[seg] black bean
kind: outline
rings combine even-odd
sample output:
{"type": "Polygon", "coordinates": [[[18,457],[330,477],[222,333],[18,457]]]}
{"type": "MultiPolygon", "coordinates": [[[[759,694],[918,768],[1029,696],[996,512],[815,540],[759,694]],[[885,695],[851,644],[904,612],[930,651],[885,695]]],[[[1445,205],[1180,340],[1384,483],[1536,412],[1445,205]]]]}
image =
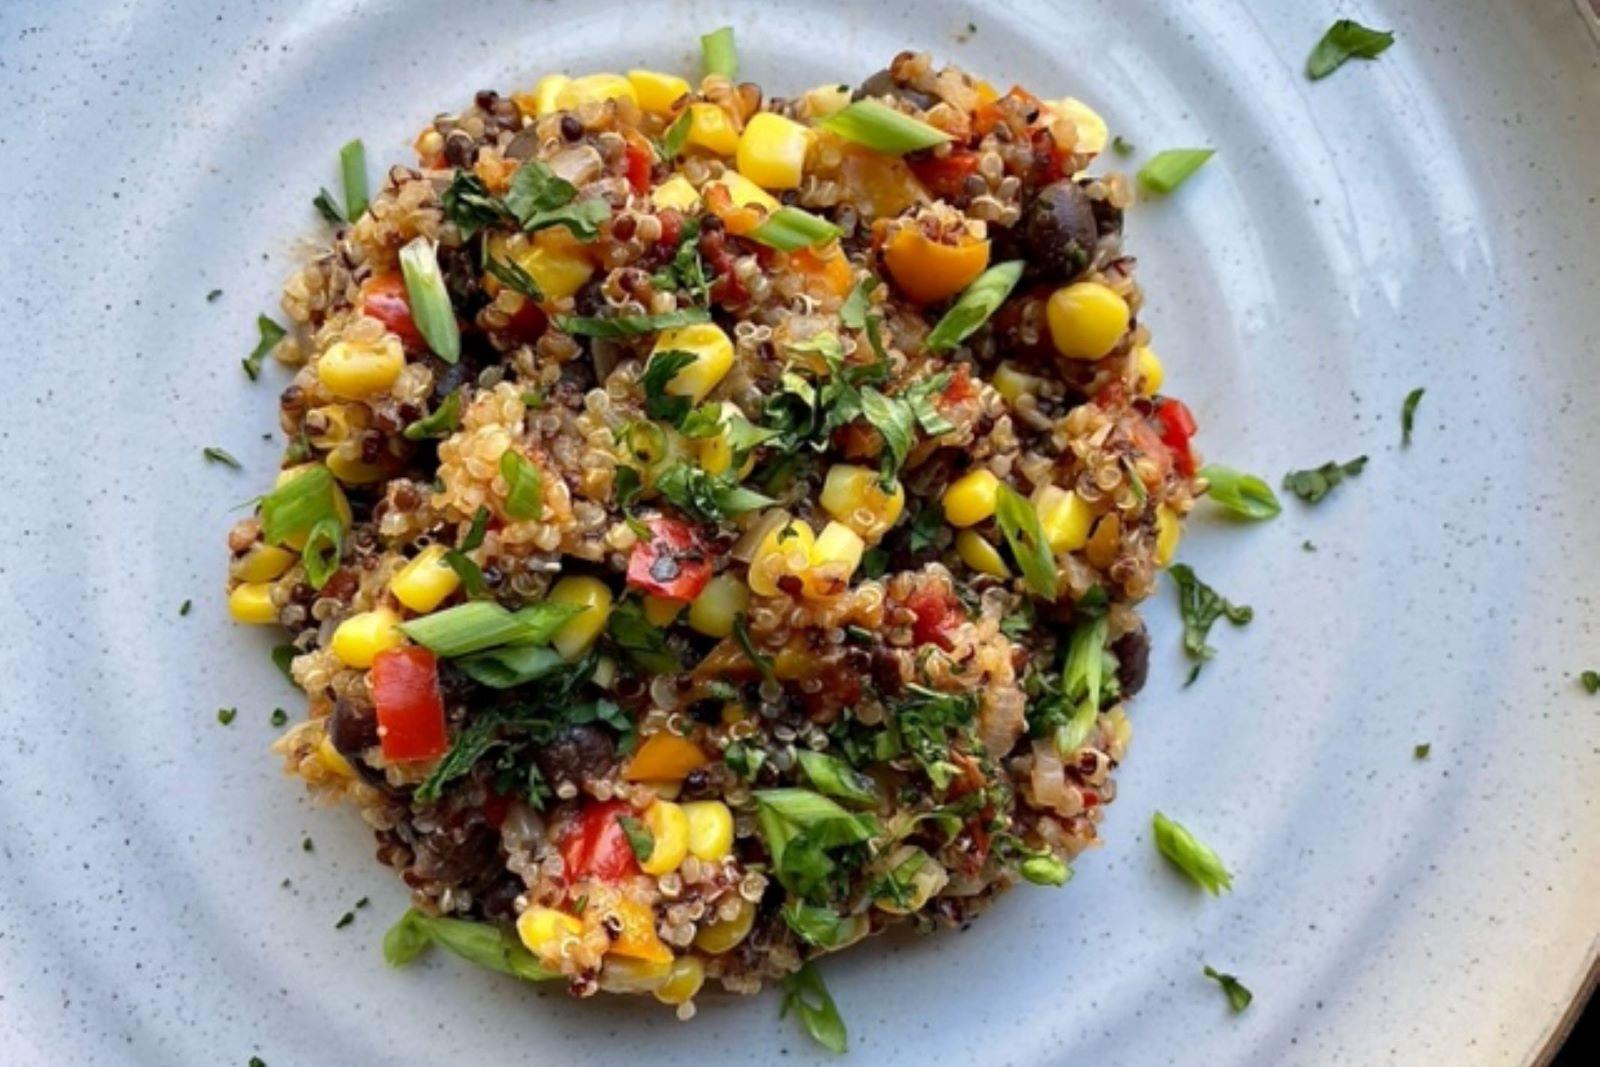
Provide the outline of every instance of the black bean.
{"type": "Polygon", "coordinates": [[[614,759],[615,746],[611,736],[605,729],[594,725],[585,724],[565,727],[540,749],[536,758],[541,773],[551,785],[564,781],[581,783],[587,779],[603,776],[614,759]]]}
{"type": "Polygon", "coordinates": [[[1090,265],[1099,234],[1093,204],[1083,189],[1071,181],[1061,180],[1045,186],[1028,206],[1022,222],[1023,239],[1033,265],[1045,273],[1069,281],[1081,276],[1090,265]]]}
{"type": "Polygon", "coordinates": [[[328,734],[335,748],[348,759],[355,759],[363,751],[378,743],[379,737],[375,709],[369,705],[358,704],[346,698],[340,698],[336,703],[334,712],[329,721],[328,734]]]}
{"type": "Polygon", "coordinates": [[[560,131],[563,138],[569,142],[577,142],[582,136],[584,131],[581,122],[574,116],[570,114],[564,114],[560,121],[560,131]]]}
{"type": "Polygon", "coordinates": [[[857,101],[869,97],[893,97],[909,103],[922,110],[929,110],[939,101],[933,96],[899,84],[894,80],[889,69],[883,69],[866,78],[852,95],[852,100],[857,101]]]}
{"type": "Polygon", "coordinates": [[[1147,630],[1141,625],[1139,629],[1125,634],[1112,643],[1111,650],[1118,662],[1116,676],[1124,697],[1130,697],[1143,688],[1148,676],[1150,641],[1147,630]]]}
{"type": "Polygon", "coordinates": [[[456,167],[466,167],[471,166],[477,153],[477,147],[472,137],[463,130],[453,130],[445,137],[444,153],[446,160],[456,167]]]}

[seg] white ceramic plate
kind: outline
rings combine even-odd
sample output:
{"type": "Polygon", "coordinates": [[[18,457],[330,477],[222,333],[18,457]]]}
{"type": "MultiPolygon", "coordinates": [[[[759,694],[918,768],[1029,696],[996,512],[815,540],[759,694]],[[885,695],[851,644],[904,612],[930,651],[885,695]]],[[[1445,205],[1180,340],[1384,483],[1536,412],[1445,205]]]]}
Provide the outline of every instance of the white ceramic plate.
{"type": "Polygon", "coordinates": [[[383,966],[377,942],[404,899],[351,813],[313,810],[268,754],[270,708],[294,699],[266,658],[270,637],[230,627],[219,598],[227,525],[273,469],[277,368],[253,387],[239,373],[258,310],[269,310],[341,142],[363,135],[377,165],[402,158],[417,127],[482,87],[527,86],[544,71],[693,66],[698,32],[732,21],[748,74],[779,91],[866,76],[901,47],[925,48],[1003,83],[1085,97],[1140,149],[1212,144],[1218,156],[1175,197],[1134,211],[1129,224],[1170,386],[1197,410],[1210,457],[1267,474],[1368,453],[1367,471],[1315,510],[1290,502],[1277,522],[1248,528],[1197,520],[1182,553],[1201,575],[1258,612],[1247,630],[1218,629],[1219,658],[1188,691],[1169,592],[1151,606],[1158,653],[1102,851],[1083,857],[1068,889],[1015,891],[969,932],[857,950],[825,966],[861,1063],[1523,1063],[1539,1057],[1592,972],[1600,923],[1600,707],[1574,676],[1600,663],[1595,359],[1600,356],[1600,50],[1572,2],[1104,2],[975,4],[500,2],[53,3],[12,0],[0,9],[0,67],[5,413],[0,420],[0,1060],[10,1064],[350,1064],[354,1063],[810,1061],[819,1054],[771,998],[707,1002],[692,1026],[637,1004],[577,1003],[440,958],[403,973],[383,966]],[[1161,864],[1147,830],[1157,807],[1190,824],[1234,866],[1236,892],[1204,899],[1161,864]],[[1313,85],[1300,68],[1327,23],[1344,14],[1398,32],[1395,48],[1313,85]],[[1238,973],[1257,993],[1249,1012],[1232,1017],[1202,963],[1238,973]],[[1399,447],[1398,409],[1411,387],[1426,386],[1413,446],[1399,447]],[[247,463],[246,476],[201,463],[201,446],[224,445],[247,463]],[[333,923],[361,896],[373,900],[345,930],[333,923]]]}

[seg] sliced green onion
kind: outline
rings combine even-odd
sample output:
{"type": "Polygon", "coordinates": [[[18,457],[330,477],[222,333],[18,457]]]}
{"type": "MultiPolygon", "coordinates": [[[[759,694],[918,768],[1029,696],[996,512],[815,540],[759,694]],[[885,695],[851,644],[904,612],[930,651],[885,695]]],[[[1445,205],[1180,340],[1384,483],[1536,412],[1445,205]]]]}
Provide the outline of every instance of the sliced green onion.
{"type": "Polygon", "coordinates": [[[1185,828],[1157,811],[1153,818],[1153,829],[1157,848],[1163,855],[1199,886],[1214,895],[1231,889],[1231,876],[1216,853],[1197,839],[1185,828]]]}
{"type": "Polygon", "coordinates": [[[348,219],[354,223],[366,210],[369,205],[367,167],[363,142],[358,138],[344,145],[340,152],[341,170],[345,199],[345,207],[348,219]]]}
{"type": "Polygon", "coordinates": [[[867,806],[876,805],[879,799],[878,787],[873,780],[843,760],[820,752],[803,749],[796,752],[797,758],[808,779],[822,793],[867,806]]]}
{"type": "Polygon", "coordinates": [[[264,359],[286,335],[287,331],[267,315],[258,315],[257,323],[258,331],[258,343],[249,356],[242,361],[242,365],[248,377],[253,381],[258,378],[264,359]]]}
{"type": "Polygon", "coordinates": [[[702,56],[704,73],[720,75],[731,80],[738,74],[738,61],[733,28],[725,25],[701,37],[702,56]]]}
{"type": "Polygon", "coordinates": [[[571,335],[610,339],[625,339],[663,330],[711,321],[710,312],[702,308],[684,308],[667,313],[606,318],[557,315],[554,320],[558,328],[571,335]]]}
{"type": "Polygon", "coordinates": [[[287,540],[309,533],[316,524],[329,516],[338,517],[334,480],[328,469],[319,464],[290,479],[262,500],[260,514],[264,541],[269,544],[280,544],[287,540]]]}
{"type": "Polygon", "coordinates": [[[678,157],[685,147],[692,124],[692,112],[688,108],[667,128],[660,142],[661,154],[664,161],[669,162],[678,157]]]}
{"type": "Polygon", "coordinates": [[[952,306],[941,318],[926,340],[926,347],[932,351],[952,350],[985,323],[1002,304],[1020,279],[1024,265],[1022,261],[1014,260],[991,267],[971,283],[952,306]]]}
{"type": "Polygon", "coordinates": [[[1184,148],[1164,150],[1158,153],[1144,164],[1137,173],[1137,180],[1146,190],[1160,194],[1171,193],[1214,155],[1214,148],[1184,148]]]}
{"type": "Polygon", "coordinates": [[[998,486],[996,519],[1015,559],[1029,585],[1037,595],[1053,601],[1057,593],[1057,574],[1053,552],[1044,535],[1037,513],[1031,503],[1008,485],[1002,484],[998,486]]]}
{"type": "Polygon", "coordinates": [[[901,155],[947,142],[951,139],[950,135],[924,122],[906,115],[876,100],[865,99],[852,103],[822,120],[818,126],[844,138],[885,154],[901,155]]]}
{"type": "Polygon", "coordinates": [[[836,226],[817,216],[798,208],[783,206],[776,210],[749,234],[752,239],[784,252],[790,252],[823,244],[840,236],[841,232],[836,226]]]}
{"type": "Polygon", "coordinates": [[[538,520],[542,514],[542,479],[538,467],[512,448],[503,453],[499,462],[500,471],[508,486],[505,504],[505,513],[511,518],[517,520],[538,520]]]}
{"type": "Polygon", "coordinates": [[[315,590],[320,590],[339,566],[343,550],[344,538],[344,528],[337,515],[331,515],[320,520],[311,528],[302,551],[302,559],[308,583],[315,590]]]}
{"type": "Polygon", "coordinates": [[[420,235],[405,246],[399,256],[413,319],[432,351],[448,364],[456,364],[460,355],[460,337],[458,325],[438,262],[436,242],[420,235]]]}
{"type": "Polygon", "coordinates": [[[326,222],[336,226],[344,224],[348,221],[331,193],[325,188],[320,188],[317,196],[313,198],[313,205],[326,222]]]}
{"type": "Polygon", "coordinates": [[[1281,510],[1281,504],[1270,486],[1257,476],[1223,466],[1208,465],[1199,470],[1199,475],[1210,483],[1208,496],[1231,515],[1248,520],[1266,520],[1277,516],[1281,510]]]}
{"type": "Polygon", "coordinates": [[[220,447],[210,446],[202,449],[202,455],[208,462],[220,464],[236,470],[242,469],[240,462],[230,453],[220,447]]]}
{"type": "Polygon", "coordinates": [[[562,625],[586,608],[580,605],[543,602],[513,613],[496,603],[487,601],[474,601],[402,623],[400,628],[406,635],[444,658],[451,658],[508,644],[532,645],[546,643],[562,625]]]}
{"type": "Polygon", "coordinates": [[[780,1016],[794,1010],[812,1039],[835,1054],[843,1054],[847,1046],[847,1028],[814,963],[807,962],[796,972],[784,978],[782,983],[783,997],[780,1016]]]}

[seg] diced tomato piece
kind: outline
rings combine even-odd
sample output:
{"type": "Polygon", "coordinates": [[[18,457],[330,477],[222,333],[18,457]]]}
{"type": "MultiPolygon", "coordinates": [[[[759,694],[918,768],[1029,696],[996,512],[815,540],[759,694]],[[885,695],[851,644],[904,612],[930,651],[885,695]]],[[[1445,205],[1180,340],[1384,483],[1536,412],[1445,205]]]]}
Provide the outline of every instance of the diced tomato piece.
{"type": "Polygon", "coordinates": [[[382,752],[386,760],[397,762],[433,759],[443,755],[449,748],[443,703],[439,688],[436,658],[427,648],[403,647],[380,651],[374,659],[370,675],[382,752]]]}
{"type": "Polygon", "coordinates": [[[1197,430],[1197,425],[1191,412],[1181,401],[1171,398],[1163,398],[1157,405],[1153,415],[1162,442],[1172,451],[1176,468],[1184,476],[1193,476],[1195,468],[1190,442],[1197,430]]]}
{"type": "Polygon", "coordinates": [[[399,272],[374,276],[361,286],[361,312],[376,319],[408,347],[421,348],[425,346],[425,342],[413,319],[403,277],[399,272]]]}
{"type": "Polygon", "coordinates": [[[661,234],[658,244],[665,248],[675,250],[681,239],[683,223],[683,216],[678,210],[669,208],[659,212],[657,217],[661,227],[661,234]]]}
{"type": "Polygon", "coordinates": [[[648,146],[631,140],[625,147],[625,173],[630,186],[636,194],[643,195],[649,191],[653,156],[648,146]]]}
{"type": "Polygon", "coordinates": [[[507,330],[524,342],[532,342],[542,335],[548,323],[548,318],[545,312],[535,301],[525,298],[519,308],[511,317],[507,324],[507,330]]]}
{"type": "Polygon", "coordinates": [[[646,521],[650,536],[637,542],[630,557],[627,573],[628,583],[653,595],[683,601],[693,600],[706,585],[713,573],[710,555],[688,522],[663,516],[656,516],[646,521]]]}
{"type": "Polygon", "coordinates": [[[950,634],[962,621],[962,610],[959,602],[952,596],[930,586],[915,590],[905,603],[905,607],[914,613],[913,638],[920,644],[934,644],[948,651],[952,648],[950,634]]]}
{"type": "Polygon", "coordinates": [[[978,395],[978,388],[972,379],[967,364],[959,364],[941,394],[943,400],[950,403],[959,403],[974,398],[978,395]]]}
{"type": "Polygon", "coordinates": [[[907,159],[907,164],[916,177],[934,197],[951,200],[964,195],[966,178],[977,171],[979,153],[968,149],[956,149],[944,156],[928,156],[921,159],[907,159]]]}
{"type": "Polygon", "coordinates": [[[488,824],[497,829],[502,825],[509,811],[512,801],[511,797],[491,792],[486,799],[481,809],[488,824]]]}
{"type": "Polygon", "coordinates": [[[615,882],[640,872],[626,833],[618,820],[632,811],[627,803],[620,801],[588,803],[564,832],[560,845],[567,881],[571,884],[589,876],[605,882],[615,882]]]}

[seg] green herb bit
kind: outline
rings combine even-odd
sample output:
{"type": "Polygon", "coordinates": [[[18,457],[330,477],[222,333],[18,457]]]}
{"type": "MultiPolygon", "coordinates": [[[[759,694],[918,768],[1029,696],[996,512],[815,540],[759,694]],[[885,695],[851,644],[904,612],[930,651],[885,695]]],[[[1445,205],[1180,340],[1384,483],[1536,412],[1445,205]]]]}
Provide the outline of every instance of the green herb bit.
{"type": "Polygon", "coordinates": [[[542,479],[540,468],[512,448],[502,454],[499,464],[500,471],[508,486],[504,507],[507,516],[517,521],[533,521],[542,518],[542,479]]]}
{"type": "Polygon", "coordinates": [[[289,715],[287,711],[280,707],[273,710],[269,719],[270,725],[276,728],[280,728],[286,725],[289,719],[289,715]]]}
{"type": "Polygon", "coordinates": [[[1593,670],[1584,670],[1580,676],[1580,682],[1585,691],[1591,695],[1600,692],[1600,672],[1593,670]]]}
{"type": "Polygon", "coordinates": [[[651,624],[645,616],[639,603],[631,598],[617,603],[608,620],[607,633],[611,640],[638,669],[653,674],[674,674],[682,671],[683,667],[677,655],[668,643],[665,631],[651,624]]]}
{"type": "Polygon", "coordinates": [[[302,845],[302,851],[309,853],[314,851],[314,843],[312,838],[308,836],[303,838],[302,845]]]}
{"type": "Polygon", "coordinates": [[[1368,461],[1368,457],[1363,455],[1343,464],[1331,460],[1318,468],[1288,472],[1283,486],[1308,504],[1316,504],[1326,497],[1331,490],[1348,478],[1359,476],[1368,461]]]}
{"type": "Polygon", "coordinates": [[[1173,192],[1211,158],[1215,150],[1210,148],[1183,148],[1164,150],[1151,157],[1137,173],[1137,178],[1141,186],[1150,192],[1164,195],[1173,192]]]}
{"type": "Polygon", "coordinates": [[[667,129],[663,135],[659,145],[663,161],[670,162],[678,157],[685,147],[692,124],[692,112],[686,108],[667,129]]]}
{"type": "Polygon", "coordinates": [[[237,716],[237,708],[219,708],[216,716],[219,723],[223,725],[231,725],[235,720],[237,716]]]}
{"type": "Polygon", "coordinates": [[[353,911],[346,911],[335,924],[335,929],[342,929],[352,924],[355,919],[355,915],[353,911]]]}
{"type": "Polygon", "coordinates": [[[1169,569],[1178,593],[1180,613],[1184,623],[1184,649],[1190,658],[1201,662],[1211,659],[1215,654],[1215,649],[1206,643],[1212,626],[1220,618],[1226,618],[1236,626],[1247,625],[1253,618],[1253,609],[1247,605],[1235,605],[1196,577],[1192,569],[1187,564],[1174,564],[1169,569]]]}
{"type": "Polygon", "coordinates": [[[742,613],[735,616],[732,626],[732,634],[749,660],[766,679],[772,677],[773,669],[773,659],[757,650],[749,633],[746,618],[742,613]]]}
{"type": "Polygon", "coordinates": [[[738,73],[739,65],[733,27],[723,26],[701,37],[702,64],[704,73],[708,75],[719,75],[730,80],[734,79],[738,73]]]}
{"type": "Polygon", "coordinates": [[[502,259],[491,257],[485,261],[485,270],[508,288],[529,300],[539,302],[545,299],[535,279],[515,261],[509,258],[502,259]]]}
{"type": "Polygon", "coordinates": [[[1257,476],[1219,465],[1208,465],[1199,470],[1199,475],[1211,484],[1207,495],[1225,511],[1235,517],[1252,521],[1268,520],[1281,513],[1281,504],[1268,484],[1257,476]]]}
{"type": "Polygon", "coordinates": [[[447,437],[458,428],[462,401],[461,389],[457,389],[448,394],[432,413],[407,425],[402,434],[408,440],[415,441],[447,437]]]}
{"type": "Polygon", "coordinates": [[[1036,595],[1053,601],[1057,595],[1058,583],[1054,555],[1045,536],[1036,511],[1028,501],[1008,485],[1000,483],[997,493],[996,520],[1024,577],[1036,595]]]}
{"type": "Polygon", "coordinates": [[[1308,58],[1306,72],[1308,80],[1318,80],[1330,74],[1351,58],[1374,59],[1394,44],[1393,32],[1372,29],[1349,19],[1340,19],[1332,24],[1315,46],[1308,58]]]}
{"type": "Polygon", "coordinates": [[[939,321],[926,339],[925,348],[935,352],[953,349],[971,335],[996,312],[1020,280],[1024,265],[1021,260],[1013,260],[989,268],[971,283],[939,321]]]}
{"type": "Polygon", "coordinates": [[[238,460],[228,452],[218,447],[206,447],[202,449],[202,456],[209,462],[220,464],[238,471],[243,468],[238,460]]]}
{"type": "Polygon", "coordinates": [[[192,610],[192,600],[187,599],[181,604],[178,612],[180,616],[188,616],[192,610]]]}
{"type": "Polygon", "coordinates": [[[736,470],[731,470],[720,475],[711,475],[695,463],[683,462],[675,465],[658,477],[655,488],[660,495],[693,517],[708,522],[719,522],[774,503],[772,498],[735,482],[736,470]]]}
{"type": "Polygon", "coordinates": [[[617,821],[624,834],[635,857],[642,864],[649,860],[654,850],[654,838],[649,828],[640,820],[631,816],[619,816],[617,821]]]}
{"type": "Polygon", "coordinates": [[[1425,388],[1416,388],[1406,395],[1401,409],[1402,447],[1407,447],[1411,442],[1416,410],[1425,393],[1425,388]]]}
{"type": "Polygon", "coordinates": [[[341,174],[348,218],[353,222],[359,219],[365,212],[369,203],[367,167],[364,145],[360,139],[354,139],[343,146],[340,152],[341,174]]]}
{"type": "Polygon", "coordinates": [[[1153,818],[1153,827],[1156,846],[1162,854],[1197,885],[1214,896],[1231,889],[1231,876],[1215,852],[1200,842],[1183,826],[1156,812],[1153,818]]]}
{"type": "Polygon", "coordinates": [[[1113,136],[1112,145],[1113,151],[1119,156],[1126,157],[1132,154],[1135,150],[1135,146],[1126,140],[1120,135],[1113,136]]]}
{"type": "Polygon", "coordinates": [[[1235,1014],[1243,1012],[1253,1000],[1253,994],[1234,975],[1220,972],[1207,965],[1204,969],[1204,974],[1219,983],[1228,1001],[1230,1008],[1235,1014]]]}
{"type": "Polygon", "coordinates": [[[659,314],[635,315],[606,318],[565,315],[555,315],[555,323],[558,328],[571,335],[607,339],[626,339],[661,331],[710,321],[710,313],[702,308],[681,308],[675,311],[659,314]]]}
{"type": "Polygon", "coordinates": [[[818,971],[813,963],[809,962],[783,980],[783,997],[780,1009],[780,1018],[793,1009],[812,1038],[824,1047],[837,1054],[843,1054],[847,1044],[846,1026],[818,971]]]}
{"type": "Polygon", "coordinates": [[[539,981],[560,978],[561,974],[546,969],[515,935],[492,924],[430,916],[413,908],[407,911],[386,934],[383,941],[383,956],[390,966],[401,967],[411,963],[431,945],[435,944],[474,964],[530,981],[539,981]]]}
{"type": "Polygon", "coordinates": [[[868,928],[868,923],[864,916],[844,916],[829,907],[811,904],[801,900],[791,899],[781,908],[781,915],[793,931],[808,943],[827,949],[840,948],[864,936],[868,928]]]}
{"type": "Polygon", "coordinates": [[[846,140],[858,143],[877,152],[898,156],[951,141],[950,135],[927,123],[900,112],[878,100],[868,98],[854,102],[828,116],[816,125],[846,140]]]}
{"type": "Polygon", "coordinates": [[[338,516],[328,516],[314,524],[307,536],[302,553],[302,560],[309,585],[316,590],[323,588],[339,566],[344,548],[344,526],[338,516]]]}
{"type": "Polygon", "coordinates": [[[399,257],[413,320],[432,351],[446,363],[455,364],[460,358],[460,331],[437,258],[437,244],[428,238],[419,236],[402,248],[399,257]]]}
{"type": "Polygon", "coordinates": [[[220,288],[216,288],[206,292],[205,299],[207,303],[213,303],[222,297],[224,291],[220,288]]]}
{"type": "Polygon", "coordinates": [[[871,778],[857,770],[844,760],[819,752],[803,749],[796,752],[797,759],[811,784],[824,794],[866,806],[875,806],[880,798],[877,785],[871,778]]]}
{"type": "Polygon", "coordinates": [[[272,319],[264,315],[258,315],[257,323],[258,333],[258,343],[249,355],[241,363],[250,380],[257,380],[264,360],[287,334],[286,330],[272,319]]]}
{"type": "Polygon", "coordinates": [[[1416,760],[1424,760],[1428,758],[1431,752],[1431,743],[1419,743],[1414,746],[1413,755],[1416,760]]]}
{"type": "Polygon", "coordinates": [[[325,188],[320,188],[312,202],[314,207],[322,218],[330,225],[337,226],[346,224],[348,220],[331,193],[325,188]]]}

